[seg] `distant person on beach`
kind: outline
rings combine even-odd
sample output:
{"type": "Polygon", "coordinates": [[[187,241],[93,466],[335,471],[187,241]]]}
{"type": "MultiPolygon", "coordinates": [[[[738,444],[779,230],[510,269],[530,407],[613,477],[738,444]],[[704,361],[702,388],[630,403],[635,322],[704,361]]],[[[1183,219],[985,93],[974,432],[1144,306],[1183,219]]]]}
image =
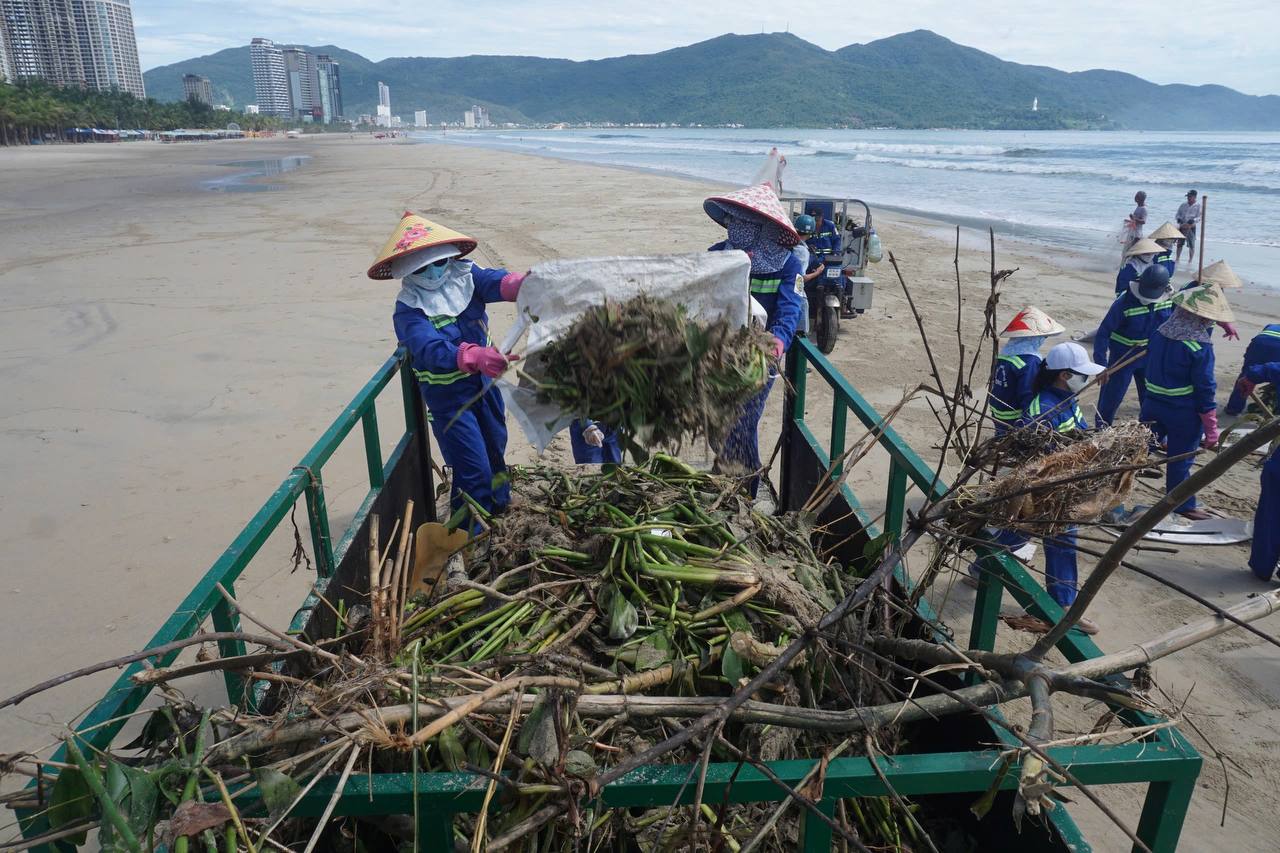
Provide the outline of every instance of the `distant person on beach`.
{"type": "MultiPolygon", "coordinates": [[[[1197,227],[1201,214],[1201,206],[1198,200],[1197,190],[1191,188],[1186,195],[1186,201],[1179,206],[1176,213],[1175,220],[1185,240],[1185,246],[1189,253],[1189,263],[1194,262],[1196,247],[1196,235],[1197,227]]],[[[1180,261],[1183,246],[1179,245],[1176,255],[1175,260],[1180,261]]]]}
{"type": "Polygon", "coordinates": [[[1143,191],[1138,191],[1134,197],[1136,207],[1125,221],[1122,231],[1122,262],[1130,246],[1142,239],[1148,216],[1146,205],[1147,194],[1143,191]]]}
{"type": "MultiPolygon", "coordinates": [[[[503,511],[511,499],[505,460],[507,433],[504,402],[492,380],[502,375],[513,358],[489,343],[488,302],[515,301],[526,274],[484,268],[464,258],[478,247],[476,240],[407,211],[366,275],[374,280],[401,280],[393,317],[396,339],[409,350],[420,393],[430,413],[432,426],[444,463],[453,469],[451,505],[454,512],[469,505],[463,495],[490,514],[503,511]]],[[[479,523],[473,519],[469,527],[478,533],[479,523]]]]}
{"type": "MultiPolygon", "coordinates": [[[[773,359],[780,360],[791,344],[799,321],[804,291],[804,271],[800,259],[791,249],[801,240],[771,185],[763,183],[705,199],[702,209],[716,222],[726,228],[726,239],[711,246],[710,251],[739,250],[750,258],[749,295],[765,312],[765,328],[773,337],[773,359]]],[[[762,391],[745,405],[741,414],[717,452],[717,466],[747,478],[746,485],[752,498],[757,495],[762,465],[759,448],[759,424],[777,371],[771,367],[769,377],[762,391]]]]}

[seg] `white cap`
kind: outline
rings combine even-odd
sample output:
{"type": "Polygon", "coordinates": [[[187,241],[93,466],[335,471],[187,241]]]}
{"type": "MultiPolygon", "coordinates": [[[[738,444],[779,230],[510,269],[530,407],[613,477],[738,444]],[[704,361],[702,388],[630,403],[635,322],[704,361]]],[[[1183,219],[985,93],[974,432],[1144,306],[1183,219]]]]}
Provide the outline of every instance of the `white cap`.
{"type": "Polygon", "coordinates": [[[1084,347],[1074,342],[1065,342],[1056,345],[1048,351],[1045,363],[1048,369],[1055,370],[1067,369],[1084,375],[1091,376],[1101,373],[1106,368],[1093,362],[1084,347]]]}
{"type": "Polygon", "coordinates": [[[456,244],[447,243],[431,246],[405,254],[393,259],[391,263],[391,278],[396,279],[403,278],[426,266],[444,258],[452,258],[463,254],[456,244]]]}

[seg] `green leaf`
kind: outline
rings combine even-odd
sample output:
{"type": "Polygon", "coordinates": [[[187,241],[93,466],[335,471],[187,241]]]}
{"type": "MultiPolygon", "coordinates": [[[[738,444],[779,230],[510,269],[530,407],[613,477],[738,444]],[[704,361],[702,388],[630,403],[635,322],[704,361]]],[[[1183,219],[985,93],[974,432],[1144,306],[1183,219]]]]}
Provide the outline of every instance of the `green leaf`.
{"type": "Polygon", "coordinates": [[[559,757],[559,746],[555,731],[554,704],[551,692],[543,692],[538,698],[521,728],[517,743],[520,752],[547,767],[553,766],[559,757]]]}
{"type": "Polygon", "coordinates": [[[1005,757],[990,787],[970,807],[971,813],[979,820],[983,819],[990,810],[999,791],[1003,780],[1012,765],[1012,757],[1005,757]]]}
{"type": "MultiPolygon", "coordinates": [[[[78,823],[89,818],[93,812],[93,794],[78,768],[64,768],[55,781],[50,797],[48,820],[50,828],[55,830],[78,823]]],[[[86,833],[82,832],[65,840],[77,846],[85,843],[86,833]]]]}
{"type": "Polygon", "coordinates": [[[639,627],[639,615],[636,609],[620,590],[615,589],[609,605],[609,638],[616,640],[625,640],[631,637],[639,627]]]}
{"type": "Polygon", "coordinates": [[[157,784],[152,775],[131,767],[124,767],[129,783],[129,797],[128,822],[135,835],[141,840],[150,836],[155,817],[159,792],[157,784]]]}
{"type": "Polygon", "coordinates": [[[598,770],[593,757],[585,751],[575,749],[568,752],[565,759],[565,772],[570,775],[586,779],[592,778],[597,775],[598,770]]]}
{"type": "Polygon", "coordinates": [[[670,645],[665,636],[659,631],[647,636],[637,649],[636,656],[636,670],[641,671],[653,669],[666,663],[670,658],[670,645]]]}
{"type": "Polygon", "coordinates": [[[253,771],[261,793],[262,800],[268,811],[270,819],[274,820],[288,808],[298,796],[302,787],[289,776],[271,768],[261,768],[253,771]]]}
{"type": "Polygon", "coordinates": [[[732,686],[736,687],[744,677],[743,663],[740,657],[733,649],[726,646],[722,658],[722,662],[721,671],[723,676],[728,679],[732,686]]]}
{"type": "Polygon", "coordinates": [[[459,772],[466,761],[467,757],[456,725],[452,725],[443,730],[438,737],[438,744],[441,756],[447,768],[453,772],[459,772]]]}

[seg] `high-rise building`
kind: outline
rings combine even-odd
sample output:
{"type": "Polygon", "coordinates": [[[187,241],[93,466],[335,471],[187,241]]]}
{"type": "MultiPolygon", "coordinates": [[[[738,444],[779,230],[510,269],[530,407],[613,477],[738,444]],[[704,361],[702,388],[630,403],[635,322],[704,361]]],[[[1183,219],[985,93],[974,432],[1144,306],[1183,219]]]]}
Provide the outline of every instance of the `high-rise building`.
{"type": "Polygon", "coordinates": [[[483,106],[477,105],[473,105],[471,112],[473,119],[473,124],[467,126],[471,126],[479,128],[487,128],[491,126],[489,117],[487,111],[483,106]]]}
{"type": "Polygon", "coordinates": [[[288,79],[286,74],[283,52],[272,40],[264,38],[252,38],[250,52],[255,94],[259,110],[263,115],[292,116],[292,112],[288,79]]]}
{"type": "Polygon", "coordinates": [[[390,98],[390,89],[383,82],[379,81],[378,85],[379,101],[376,112],[375,125],[382,127],[391,127],[390,98]]]}
{"type": "Polygon", "coordinates": [[[344,115],[341,90],[340,63],[324,53],[316,56],[317,84],[323,122],[327,124],[343,120],[344,115]]]}
{"type": "Polygon", "coordinates": [[[287,47],[282,52],[289,93],[291,113],[292,117],[309,119],[313,117],[319,104],[319,100],[316,96],[317,83],[314,56],[301,47],[287,47]]]}
{"type": "Polygon", "coordinates": [[[414,114],[414,126],[417,128],[423,128],[428,127],[427,111],[423,110],[417,110],[414,114]]]}
{"type": "Polygon", "coordinates": [[[139,98],[145,98],[145,89],[137,49],[133,20],[129,0],[72,0],[86,85],[101,91],[118,90],[128,92],[139,98]]]}
{"type": "Polygon", "coordinates": [[[183,86],[184,94],[187,100],[195,100],[210,105],[214,104],[211,84],[208,78],[200,75],[192,74],[183,74],[183,86]]]}
{"type": "Polygon", "coordinates": [[[9,61],[9,53],[6,46],[7,40],[2,16],[0,16],[0,83],[13,81],[15,77],[12,67],[9,61]]]}
{"type": "Polygon", "coordinates": [[[38,78],[59,86],[84,86],[87,81],[82,59],[73,0],[0,0],[0,21],[9,73],[13,79],[38,78]]]}

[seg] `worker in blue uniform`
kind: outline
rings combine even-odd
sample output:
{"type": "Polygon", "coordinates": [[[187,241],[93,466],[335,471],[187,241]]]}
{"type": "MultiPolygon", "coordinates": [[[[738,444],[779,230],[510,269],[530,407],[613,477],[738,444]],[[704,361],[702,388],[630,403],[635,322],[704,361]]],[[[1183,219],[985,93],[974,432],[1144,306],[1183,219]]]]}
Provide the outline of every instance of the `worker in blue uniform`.
{"type": "Polygon", "coordinates": [[[1141,275],[1153,262],[1156,256],[1163,252],[1163,248],[1149,237],[1138,240],[1125,251],[1125,261],[1117,274],[1115,285],[1115,293],[1119,295],[1129,290],[1130,284],[1138,279],[1141,275]]]}
{"type": "MultiPolygon", "coordinates": [[[[1229,415],[1239,415],[1243,413],[1249,398],[1258,382],[1249,378],[1248,368],[1258,365],[1273,362],[1280,362],[1280,323],[1273,323],[1265,326],[1262,331],[1251,340],[1246,349],[1241,373],[1236,382],[1224,411],[1229,415]]],[[[1268,379],[1261,381],[1272,382],[1275,380],[1268,379]]]]}
{"type": "Polygon", "coordinates": [[[1040,351],[1043,344],[1048,338],[1062,333],[1065,329],[1037,307],[1029,305],[1016,315],[1000,334],[1009,341],[1002,348],[993,370],[989,394],[989,408],[995,423],[995,433],[1000,436],[1013,428],[1021,417],[1024,409],[1035,392],[1035,384],[1042,362],[1040,351]]]}
{"type": "MultiPolygon", "coordinates": [[[[1037,381],[1037,391],[1028,404],[1019,423],[1021,427],[1046,427],[1063,435],[1089,430],[1089,424],[1075,397],[1091,379],[1105,369],[1091,360],[1083,347],[1076,342],[1064,342],[1053,347],[1048,352],[1037,381]]],[[[1077,528],[1073,525],[1060,533],[1044,537],[1046,589],[1058,604],[1065,608],[1074,602],[1077,592],[1077,528]]],[[[1098,633],[1097,625],[1090,620],[1082,618],[1075,627],[1088,634],[1098,633]]]]}
{"type": "MultiPolygon", "coordinates": [[[[1280,450],[1273,451],[1263,467],[1261,477],[1261,490],[1255,514],[1252,544],[1249,565],[1253,574],[1263,581],[1271,581],[1275,577],[1277,566],[1280,562],[1280,450]]],[[[1243,375],[1251,382],[1280,384],[1280,360],[1249,365],[1243,375]]]]}
{"type": "MultiPolygon", "coordinates": [[[[504,404],[492,380],[503,373],[512,359],[491,344],[486,304],[516,299],[524,274],[480,267],[464,257],[478,245],[475,240],[406,211],[398,227],[367,274],[372,278],[402,280],[392,320],[397,338],[407,349],[443,460],[452,470],[451,505],[455,511],[467,505],[463,494],[489,514],[503,511],[511,495],[504,460],[507,438],[504,404]]],[[[471,528],[479,529],[473,518],[471,528]]]]}
{"type": "Polygon", "coordinates": [[[1173,223],[1167,221],[1149,236],[1162,250],[1153,257],[1153,263],[1164,266],[1171,279],[1176,270],[1176,251],[1185,237],[1173,223]]]}
{"type": "MultiPolygon", "coordinates": [[[[750,259],[749,294],[765,313],[764,327],[773,337],[773,358],[779,361],[791,344],[799,320],[804,290],[804,270],[799,259],[790,249],[801,239],[770,185],[760,184],[706,199],[703,210],[727,231],[726,239],[710,247],[711,251],[736,250],[745,252],[750,259]]],[[[758,425],[777,372],[771,369],[764,389],[747,404],[719,449],[717,463],[722,468],[748,474],[747,487],[753,499],[758,493],[760,464],[758,425]]]]}
{"type": "MultiPolygon", "coordinates": [[[[1171,297],[1175,307],[1173,315],[1151,334],[1146,369],[1147,394],[1141,410],[1142,420],[1150,424],[1156,437],[1171,458],[1193,452],[1199,444],[1213,448],[1219,437],[1215,400],[1214,353],[1211,335],[1215,323],[1228,322],[1234,319],[1221,289],[1215,283],[1181,291],[1171,297]]],[[[1166,494],[1189,477],[1193,459],[1189,457],[1166,464],[1166,494]]],[[[1188,519],[1201,520],[1210,517],[1192,495],[1174,510],[1188,519]]]]}
{"type": "Polygon", "coordinates": [[[839,257],[842,249],[842,242],[840,234],[835,224],[825,219],[823,210],[818,207],[813,207],[807,213],[814,218],[814,227],[813,236],[806,240],[812,253],[824,258],[831,256],[839,257]]]}
{"type": "Polygon", "coordinates": [[[1094,361],[1110,368],[1104,378],[1098,402],[1096,422],[1099,428],[1110,425],[1132,382],[1136,385],[1139,404],[1146,398],[1145,358],[1151,332],[1172,315],[1173,305],[1169,298],[1169,275],[1164,266],[1153,264],[1144,270],[1139,279],[1131,283],[1128,291],[1116,297],[1095,334],[1093,348],[1094,361]]]}
{"type": "Polygon", "coordinates": [[[585,419],[578,419],[570,424],[569,431],[572,452],[575,464],[616,464],[622,462],[622,455],[616,431],[596,421],[585,419]]]}

